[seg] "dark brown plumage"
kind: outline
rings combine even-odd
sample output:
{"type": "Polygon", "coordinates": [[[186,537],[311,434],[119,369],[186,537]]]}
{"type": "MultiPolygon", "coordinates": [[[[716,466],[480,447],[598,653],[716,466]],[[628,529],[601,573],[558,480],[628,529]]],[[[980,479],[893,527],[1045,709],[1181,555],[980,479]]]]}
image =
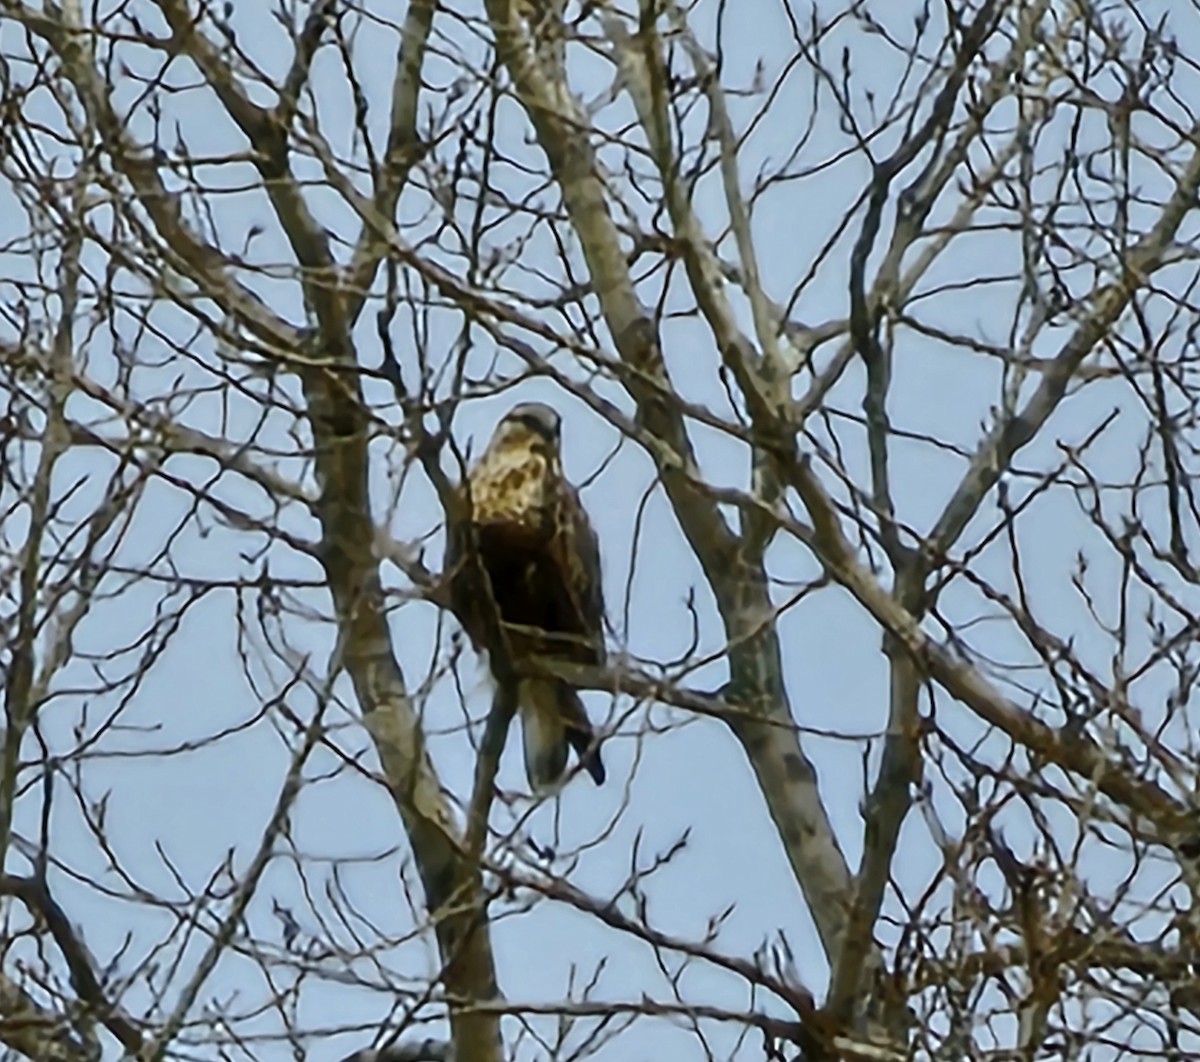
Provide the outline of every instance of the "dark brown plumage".
{"type": "MultiPolygon", "coordinates": [[[[485,453],[470,472],[463,490],[463,510],[467,515],[450,534],[447,561],[453,606],[477,650],[487,653],[496,675],[496,628],[488,619],[476,580],[466,570],[473,538],[487,589],[491,592],[514,665],[534,656],[594,665],[605,661],[603,633],[604,607],[598,542],[575,488],[563,477],[559,447],[561,419],[554,409],[536,402],[517,406],[501,420],[485,453]]],[[[565,770],[569,744],[598,785],[606,777],[593,732],[580,698],[568,682],[554,677],[522,677],[517,681],[516,704],[522,721],[527,778],[534,789],[542,792],[557,783],[565,770]]]]}

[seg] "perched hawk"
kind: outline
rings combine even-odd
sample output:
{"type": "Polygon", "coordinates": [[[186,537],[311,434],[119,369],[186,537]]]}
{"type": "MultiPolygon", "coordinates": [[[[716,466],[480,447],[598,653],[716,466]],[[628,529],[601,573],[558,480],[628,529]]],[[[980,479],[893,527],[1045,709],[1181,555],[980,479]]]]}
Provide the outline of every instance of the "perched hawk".
{"type": "MultiPolygon", "coordinates": [[[[563,476],[559,449],[561,417],[547,405],[528,403],[516,406],[500,421],[485,453],[468,475],[463,506],[468,518],[450,536],[447,561],[454,607],[476,649],[487,652],[495,664],[495,627],[478,597],[479,585],[466,570],[472,538],[497,612],[515,665],[532,655],[585,664],[601,664],[605,658],[603,635],[604,610],[598,542],[574,487],[563,476]]],[[[597,785],[606,776],[590,723],[578,694],[567,682],[552,676],[519,679],[515,699],[522,724],[527,778],[535,791],[545,791],[560,779],[566,767],[568,745],[572,746],[597,785]]]]}

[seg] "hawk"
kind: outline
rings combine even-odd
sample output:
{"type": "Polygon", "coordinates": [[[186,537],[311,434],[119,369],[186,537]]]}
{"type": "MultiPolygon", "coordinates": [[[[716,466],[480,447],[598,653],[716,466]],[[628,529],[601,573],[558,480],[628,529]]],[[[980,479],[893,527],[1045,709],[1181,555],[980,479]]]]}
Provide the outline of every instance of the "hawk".
{"type": "MultiPolygon", "coordinates": [[[[484,454],[467,475],[462,508],[466,516],[450,534],[447,558],[452,604],[476,650],[487,653],[496,674],[497,635],[496,614],[514,666],[533,656],[584,664],[600,664],[606,659],[603,635],[604,609],[598,541],[575,488],[564,478],[560,453],[561,418],[553,408],[536,402],[517,405],[500,421],[484,454]],[[472,539],[486,587],[470,577],[472,539]],[[478,597],[480,589],[490,590],[494,611],[489,622],[488,605],[478,597]]],[[[606,777],[593,730],[577,692],[560,677],[521,677],[516,681],[516,707],[521,719],[527,779],[535,792],[545,792],[560,780],[566,768],[568,745],[574,748],[581,762],[598,786],[606,777]]]]}

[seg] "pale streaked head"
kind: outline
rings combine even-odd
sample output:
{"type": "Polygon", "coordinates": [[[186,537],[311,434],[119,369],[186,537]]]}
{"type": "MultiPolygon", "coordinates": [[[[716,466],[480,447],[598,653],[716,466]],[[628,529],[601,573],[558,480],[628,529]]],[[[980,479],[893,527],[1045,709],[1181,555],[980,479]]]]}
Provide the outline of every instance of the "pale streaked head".
{"type": "Polygon", "coordinates": [[[497,426],[493,439],[493,443],[515,439],[532,434],[557,449],[561,433],[561,415],[547,404],[531,402],[517,405],[504,416],[497,426]]]}

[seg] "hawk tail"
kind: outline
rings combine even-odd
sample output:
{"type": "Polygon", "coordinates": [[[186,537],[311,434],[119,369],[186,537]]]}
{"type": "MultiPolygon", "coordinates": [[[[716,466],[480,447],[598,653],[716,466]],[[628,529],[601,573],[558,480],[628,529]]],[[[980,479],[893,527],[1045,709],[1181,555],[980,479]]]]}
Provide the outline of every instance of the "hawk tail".
{"type": "Polygon", "coordinates": [[[574,748],[582,764],[598,786],[605,780],[605,771],[591,725],[577,692],[561,678],[539,678],[521,680],[518,697],[522,723],[526,772],[531,788],[540,794],[554,787],[561,779],[566,769],[568,747],[574,748]]]}

